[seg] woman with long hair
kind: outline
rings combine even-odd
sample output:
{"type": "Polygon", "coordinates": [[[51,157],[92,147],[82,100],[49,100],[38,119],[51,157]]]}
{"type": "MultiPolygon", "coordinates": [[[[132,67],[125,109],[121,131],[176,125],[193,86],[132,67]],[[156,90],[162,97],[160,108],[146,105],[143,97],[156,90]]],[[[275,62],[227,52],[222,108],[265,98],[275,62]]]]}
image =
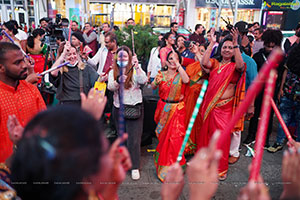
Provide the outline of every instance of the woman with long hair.
{"type": "MultiPolygon", "coordinates": [[[[209,74],[209,83],[200,111],[202,121],[200,134],[197,138],[197,149],[207,146],[214,132],[218,129],[222,131],[228,124],[234,113],[236,108],[243,98],[245,90],[245,67],[238,44],[238,33],[236,29],[232,30],[231,36],[225,37],[221,47],[221,56],[217,59],[210,59],[211,53],[216,41],[216,36],[214,33],[214,28],[210,31],[211,41],[202,59],[201,64],[203,70],[209,74]]],[[[219,165],[219,180],[225,180],[227,176],[230,141],[231,141],[229,134],[228,138],[221,138],[225,136],[221,134],[220,138],[226,142],[217,148],[223,152],[219,165]]],[[[243,118],[235,127],[234,131],[243,130],[243,118]]]]}
{"type": "MultiPolygon", "coordinates": [[[[7,22],[5,22],[2,27],[5,32],[14,40],[15,44],[19,46],[21,48],[22,48],[21,43],[21,41],[17,39],[15,35],[19,32],[18,31],[16,27],[15,27],[13,22],[9,21],[7,22]]],[[[12,42],[5,36],[7,35],[3,34],[3,40],[2,38],[1,42],[12,42]]]]}
{"type": "Polygon", "coordinates": [[[142,92],[140,87],[147,82],[147,77],[144,71],[139,66],[138,61],[135,55],[133,56],[130,49],[126,46],[121,46],[116,52],[116,59],[114,60],[113,69],[109,72],[108,79],[108,89],[114,92],[113,98],[113,102],[112,117],[115,122],[116,127],[119,132],[118,122],[119,110],[120,106],[119,97],[120,82],[124,80],[124,86],[123,101],[125,109],[134,109],[134,116],[124,115],[125,121],[125,130],[128,134],[128,139],[126,144],[128,148],[132,161],[132,165],[131,176],[133,180],[137,180],[140,178],[140,174],[139,170],[140,166],[140,154],[141,138],[143,130],[143,122],[144,114],[142,92]],[[120,70],[123,70],[123,77],[120,77],[120,70]],[[123,69],[119,68],[122,67],[123,69]]]}
{"type": "Polygon", "coordinates": [[[167,56],[170,51],[175,50],[174,46],[175,44],[175,40],[176,38],[174,34],[170,32],[169,32],[165,34],[163,38],[164,44],[163,44],[161,49],[160,50],[159,54],[161,61],[161,65],[163,68],[166,67],[167,56]]]}
{"type": "MultiPolygon", "coordinates": [[[[184,121],[186,112],[184,100],[185,87],[189,80],[190,79],[181,65],[181,57],[179,51],[170,51],[167,56],[166,59],[167,70],[163,72],[159,71],[155,79],[151,84],[153,89],[159,88],[159,94],[160,100],[158,101],[154,119],[157,124],[156,130],[155,131],[159,141],[154,156],[154,162],[159,180],[164,181],[166,175],[170,166],[175,162],[182,144],[185,133],[185,128],[184,121]]],[[[179,164],[184,167],[186,162],[184,156],[179,164]]]]}
{"type": "Polygon", "coordinates": [[[98,73],[94,69],[94,68],[83,62],[80,57],[78,50],[67,41],[64,47],[63,51],[60,56],[52,66],[53,69],[64,62],[69,62],[69,64],[59,69],[55,70],[51,72],[50,81],[57,89],[57,94],[56,98],[58,99],[60,104],[70,104],[80,106],[81,104],[81,100],[80,93],[82,92],[87,95],[90,89],[94,87],[94,84],[99,77],[98,73]]]}

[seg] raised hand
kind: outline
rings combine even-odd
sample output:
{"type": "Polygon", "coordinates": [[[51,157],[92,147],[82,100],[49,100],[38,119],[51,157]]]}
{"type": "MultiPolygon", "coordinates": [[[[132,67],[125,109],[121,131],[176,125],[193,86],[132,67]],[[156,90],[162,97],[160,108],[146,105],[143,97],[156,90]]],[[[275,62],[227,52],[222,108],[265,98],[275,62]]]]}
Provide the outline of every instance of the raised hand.
{"type": "Polygon", "coordinates": [[[210,32],[211,40],[211,41],[214,45],[217,41],[215,33],[215,28],[212,28],[210,32]]]}
{"type": "Polygon", "coordinates": [[[22,137],[24,128],[22,127],[17,118],[15,115],[9,115],[8,118],[7,123],[7,127],[10,139],[15,145],[22,137]]]}
{"type": "Polygon", "coordinates": [[[216,147],[217,141],[221,132],[216,131],[213,136],[208,148],[201,148],[190,162],[187,168],[187,172],[189,184],[190,192],[190,199],[195,200],[200,198],[198,197],[203,197],[200,199],[211,199],[215,193],[217,189],[218,185],[218,166],[219,160],[221,156],[221,151],[217,150],[216,147]]]}
{"type": "Polygon", "coordinates": [[[93,89],[92,87],[89,92],[87,98],[86,95],[83,93],[80,94],[81,98],[81,108],[92,115],[97,120],[99,120],[101,117],[103,113],[107,100],[106,96],[100,92],[93,89]]]}
{"type": "Polygon", "coordinates": [[[184,178],[182,169],[180,165],[177,162],[170,166],[164,182],[161,189],[161,196],[163,200],[167,199],[170,200],[177,200],[182,191],[184,184],[184,178]]]}
{"type": "Polygon", "coordinates": [[[294,147],[296,148],[290,148],[289,151],[285,151],[284,154],[282,164],[282,179],[283,183],[285,183],[283,186],[283,192],[281,196],[281,199],[299,199],[300,197],[300,184],[299,180],[300,176],[300,159],[299,148],[298,148],[296,147],[300,144],[295,142],[294,143],[294,147]],[[295,149],[297,148],[297,152],[295,149]]]}
{"type": "Polygon", "coordinates": [[[240,200],[269,200],[271,199],[269,194],[267,186],[264,184],[264,180],[262,179],[261,175],[258,176],[258,180],[257,182],[251,181],[244,187],[241,189],[237,199],[240,200]]]}
{"type": "Polygon", "coordinates": [[[135,53],[132,57],[132,66],[133,64],[136,70],[137,68],[138,70],[139,66],[138,60],[136,55],[135,53]]]}
{"type": "Polygon", "coordinates": [[[231,31],[231,35],[233,39],[233,43],[234,45],[238,45],[238,38],[239,34],[237,28],[232,28],[231,31]]]}

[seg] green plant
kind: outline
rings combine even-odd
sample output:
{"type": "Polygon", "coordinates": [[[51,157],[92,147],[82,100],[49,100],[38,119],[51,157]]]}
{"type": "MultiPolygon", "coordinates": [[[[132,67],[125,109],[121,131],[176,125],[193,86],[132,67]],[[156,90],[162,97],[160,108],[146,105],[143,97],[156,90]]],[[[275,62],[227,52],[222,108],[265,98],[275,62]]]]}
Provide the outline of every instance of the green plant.
{"type": "Polygon", "coordinates": [[[137,25],[135,26],[130,26],[126,27],[121,31],[117,31],[115,32],[117,37],[118,45],[120,46],[125,45],[129,47],[132,51],[132,37],[131,30],[133,30],[134,36],[134,42],[135,52],[137,56],[139,61],[143,64],[147,61],[148,61],[150,55],[151,49],[157,45],[158,38],[157,35],[154,35],[152,29],[149,25],[141,26],[142,25],[137,25]]]}

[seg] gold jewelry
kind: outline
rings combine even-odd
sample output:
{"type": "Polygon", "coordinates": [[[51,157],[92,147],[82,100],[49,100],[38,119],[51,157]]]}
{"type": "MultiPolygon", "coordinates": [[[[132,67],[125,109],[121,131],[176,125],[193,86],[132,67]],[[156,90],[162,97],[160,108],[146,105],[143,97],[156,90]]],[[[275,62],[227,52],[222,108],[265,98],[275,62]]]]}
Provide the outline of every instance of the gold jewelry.
{"type": "Polygon", "coordinates": [[[222,65],[226,65],[221,68],[220,67],[222,63],[223,62],[219,63],[219,65],[217,73],[220,74],[225,67],[229,64],[232,62],[229,62],[222,65]]]}

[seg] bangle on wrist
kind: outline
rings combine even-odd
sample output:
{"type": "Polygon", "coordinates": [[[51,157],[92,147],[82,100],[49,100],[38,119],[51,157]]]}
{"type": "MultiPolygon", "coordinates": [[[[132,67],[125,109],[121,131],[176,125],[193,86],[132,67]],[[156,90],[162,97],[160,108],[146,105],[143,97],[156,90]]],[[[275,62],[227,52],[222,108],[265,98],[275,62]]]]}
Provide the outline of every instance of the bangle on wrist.
{"type": "Polygon", "coordinates": [[[119,85],[120,81],[119,83],[119,76],[120,78],[119,74],[116,79],[116,81],[119,85]]]}
{"type": "Polygon", "coordinates": [[[239,45],[237,45],[233,46],[234,50],[236,48],[239,48],[239,45]]]}

